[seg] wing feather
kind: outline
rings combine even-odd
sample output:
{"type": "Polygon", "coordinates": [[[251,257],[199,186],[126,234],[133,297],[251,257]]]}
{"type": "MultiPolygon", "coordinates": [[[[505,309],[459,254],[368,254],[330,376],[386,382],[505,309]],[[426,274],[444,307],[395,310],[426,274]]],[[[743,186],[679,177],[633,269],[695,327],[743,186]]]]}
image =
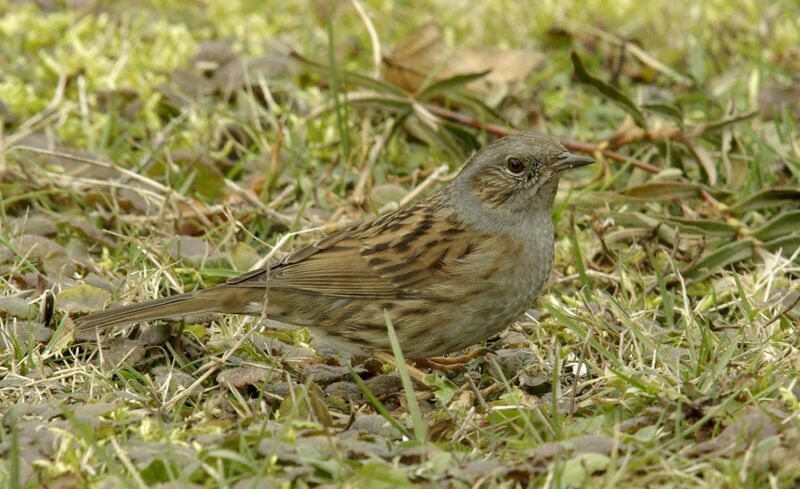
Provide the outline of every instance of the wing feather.
{"type": "Polygon", "coordinates": [[[229,285],[243,287],[267,287],[337,297],[387,299],[401,298],[422,287],[445,277],[453,271],[453,266],[461,262],[481,245],[482,236],[467,232],[464,226],[437,196],[416,205],[398,210],[377,220],[354,226],[324,238],[291,254],[274,266],[250,272],[227,281],[229,285]]]}

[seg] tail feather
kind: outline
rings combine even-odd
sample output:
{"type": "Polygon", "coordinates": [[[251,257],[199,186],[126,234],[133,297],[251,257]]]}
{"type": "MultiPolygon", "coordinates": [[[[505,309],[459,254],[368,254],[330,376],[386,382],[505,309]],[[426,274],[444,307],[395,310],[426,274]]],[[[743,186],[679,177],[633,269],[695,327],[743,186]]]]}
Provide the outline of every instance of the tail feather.
{"type": "Polygon", "coordinates": [[[122,324],[184,316],[190,314],[208,312],[213,312],[217,310],[217,302],[207,294],[192,292],[173,296],[161,298],[141,303],[137,303],[87,315],[77,320],[77,326],[80,331],[94,328],[105,328],[122,324]]]}

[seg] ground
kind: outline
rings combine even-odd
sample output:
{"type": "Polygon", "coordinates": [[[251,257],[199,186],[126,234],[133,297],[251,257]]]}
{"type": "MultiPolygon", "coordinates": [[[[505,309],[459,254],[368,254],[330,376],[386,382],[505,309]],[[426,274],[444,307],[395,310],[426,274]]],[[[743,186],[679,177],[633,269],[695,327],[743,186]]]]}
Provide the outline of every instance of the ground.
{"type": "Polygon", "coordinates": [[[140,487],[160,484],[207,487],[797,487],[800,482],[800,280],[800,45],[800,5],[792,1],[552,2],[354,0],[154,2],[0,1],[0,487],[140,487]],[[519,322],[482,345],[480,354],[453,372],[429,371],[424,383],[405,390],[407,366],[337,353],[304,330],[275,329],[253,318],[212,316],[120,329],[106,335],[76,333],[74,318],[107,306],[211,286],[362,218],[378,215],[428,194],[449,180],[470,153],[496,136],[531,127],[547,132],[600,162],[563,179],[556,209],[556,258],[548,287],[519,322]]]}

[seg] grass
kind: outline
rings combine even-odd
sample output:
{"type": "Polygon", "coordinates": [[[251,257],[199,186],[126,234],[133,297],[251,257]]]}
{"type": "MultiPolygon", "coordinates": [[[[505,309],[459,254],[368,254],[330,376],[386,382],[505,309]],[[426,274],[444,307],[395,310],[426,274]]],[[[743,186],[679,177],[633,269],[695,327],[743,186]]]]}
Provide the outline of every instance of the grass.
{"type": "Polygon", "coordinates": [[[795,487],[800,481],[800,339],[800,179],[798,6],[790,2],[519,2],[359,2],[376,37],[350,2],[245,2],[241,1],[88,3],[83,6],[0,1],[0,413],[0,487],[193,485],[204,487],[318,486],[373,487],[795,487]],[[108,337],[82,336],[74,331],[74,316],[120,301],[133,301],[211,286],[345,225],[423,196],[452,177],[465,157],[496,134],[533,127],[545,130],[601,161],[563,182],[556,211],[556,256],[550,285],[525,317],[481,346],[490,349],[457,372],[429,376],[429,391],[409,392],[407,369],[338,354],[304,330],[273,329],[257,320],[232,317],[191,317],[185,324],[126,329],[108,337]],[[523,49],[512,68],[543,55],[530,72],[505,71],[510,83],[482,86],[483,76],[447,73],[447,59],[499,58],[523,49]],[[438,20],[445,44],[461,51],[425,68],[425,60],[392,50],[424,22],[438,20]],[[398,87],[398,74],[375,77],[376,51],[401,69],[423,70],[416,94],[398,87]]]}

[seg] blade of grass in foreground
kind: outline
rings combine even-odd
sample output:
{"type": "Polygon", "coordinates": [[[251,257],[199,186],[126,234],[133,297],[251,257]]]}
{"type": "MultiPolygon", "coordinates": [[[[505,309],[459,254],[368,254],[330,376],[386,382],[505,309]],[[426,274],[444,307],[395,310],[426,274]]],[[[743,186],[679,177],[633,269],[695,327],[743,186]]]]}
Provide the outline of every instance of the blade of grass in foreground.
{"type": "Polygon", "coordinates": [[[387,311],[384,310],[384,315],[392,350],[396,360],[396,366],[400,375],[404,389],[407,402],[408,410],[412,418],[414,433],[416,439],[423,443],[427,440],[427,430],[422,418],[418,403],[413,388],[410,376],[406,367],[405,360],[397,336],[390,318],[387,311]]]}
{"type": "Polygon", "coordinates": [[[349,370],[353,379],[362,391],[367,399],[376,411],[382,416],[396,429],[401,433],[408,438],[411,438],[411,434],[407,431],[405,427],[392,416],[369,388],[366,384],[350,365],[349,370]]]}

